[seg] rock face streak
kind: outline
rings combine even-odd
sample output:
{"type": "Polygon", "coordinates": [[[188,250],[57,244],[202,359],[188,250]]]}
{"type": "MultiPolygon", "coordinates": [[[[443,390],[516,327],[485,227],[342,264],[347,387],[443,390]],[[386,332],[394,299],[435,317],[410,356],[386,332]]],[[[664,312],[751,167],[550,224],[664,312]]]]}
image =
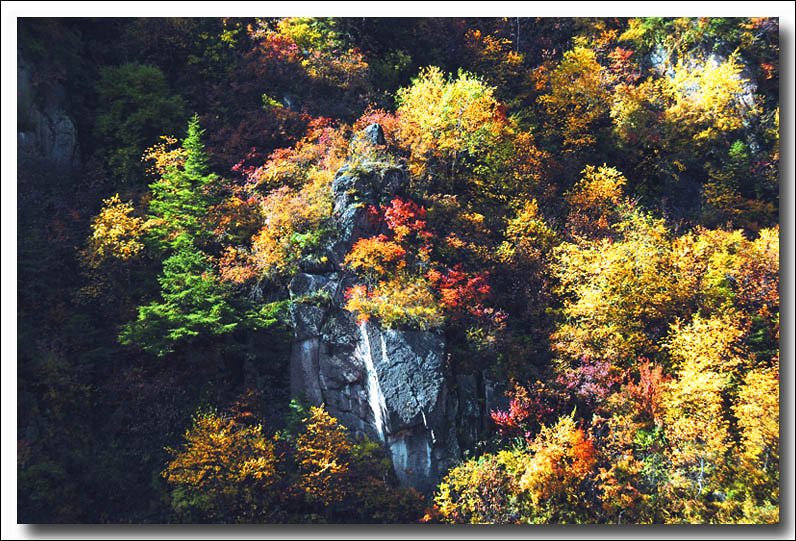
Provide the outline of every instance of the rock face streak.
{"type": "MultiPolygon", "coordinates": [[[[333,184],[337,238],[327,249],[327,262],[323,264],[306,262],[290,284],[295,335],[291,359],[291,385],[293,394],[302,394],[314,405],[324,404],[329,412],[352,431],[383,442],[391,454],[397,476],[402,484],[423,491],[433,490],[442,475],[461,455],[461,444],[471,445],[486,413],[483,388],[473,376],[453,377],[446,366],[445,343],[441,333],[405,330],[386,330],[371,322],[358,323],[354,315],[343,308],[345,291],[358,282],[355,275],[340,270],[344,257],[357,239],[378,234],[378,226],[368,220],[366,207],[388,201],[405,185],[407,174],[403,169],[380,161],[370,161],[353,168],[345,166],[338,172],[333,184]]],[[[377,145],[384,140],[379,126],[371,125],[363,135],[377,145]]]]}

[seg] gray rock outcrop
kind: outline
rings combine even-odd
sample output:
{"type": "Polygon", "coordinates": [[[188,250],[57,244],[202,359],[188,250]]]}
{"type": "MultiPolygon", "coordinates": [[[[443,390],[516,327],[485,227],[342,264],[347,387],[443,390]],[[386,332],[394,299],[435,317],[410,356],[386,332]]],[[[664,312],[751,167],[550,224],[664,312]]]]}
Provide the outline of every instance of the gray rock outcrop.
{"type": "Polygon", "coordinates": [[[79,154],[77,128],[65,110],[65,93],[59,85],[52,86],[44,96],[38,96],[32,81],[32,66],[21,59],[17,67],[18,115],[17,141],[18,163],[20,168],[39,165],[54,169],[64,174],[70,174],[79,164],[79,154]]]}
{"type": "Polygon", "coordinates": [[[323,404],[340,423],[354,432],[384,443],[390,452],[398,479],[403,484],[423,490],[431,490],[440,477],[460,454],[455,432],[455,404],[451,404],[449,378],[444,362],[445,349],[442,337],[437,332],[384,330],[372,323],[358,323],[354,315],[342,308],[344,291],[356,281],[345,273],[311,275],[302,273],[295,276],[290,284],[291,296],[297,299],[329,298],[327,306],[317,306],[311,302],[294,303],[292,313],[296,335],[291,358],[291,386],[294,392],[303,394],[312,404],[323,404]]]}
{"type": "MultiPolygon", "coordinates": [[[[354,314],[344,309],[346,290],[358,283],[358,277],[341,269],[344,258],[357,239],[378,234],[380,226],[369,218],[367,207],[387,202],[407,184],[408,176],[404,169],[386,161],[373,160],[341,168],[333,182],[334,203],[337,237],[328,248],[329,267],[305,267],[289,284],[295,337],[291,357],[291,386],[293,394],[305,396],[314,405],[324,404],[330,414],[353,432],[384,443],[391,456],[397,477],[402,484],[426,492],[434,489],[441,477],[461,456],[462,442],[469,447],[474,443],[488,413],[483,382],[474,376],[454,376],[447,365],[444,338],[440,332],[382,329],[374,322],[358,323],[354,314]]],[[[372,125],[361,135],[377,143],[383,142],[383,135],[378,125],[372,125]]]]}

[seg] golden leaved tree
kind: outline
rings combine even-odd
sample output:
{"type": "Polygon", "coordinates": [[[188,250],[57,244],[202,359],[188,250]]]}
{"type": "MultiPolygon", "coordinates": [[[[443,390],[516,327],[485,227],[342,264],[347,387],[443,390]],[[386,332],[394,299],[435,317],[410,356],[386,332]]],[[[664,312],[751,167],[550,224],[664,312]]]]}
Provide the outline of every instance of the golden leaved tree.
{"type": "Polygon", "coordinates": [[[741,344],[743,329],[738,327],[738,319],[730,312],[724,315],[705,318],[695,315],[690,323],[674,325],[666,346],[677,370],[677,376],[667,385],[662,397],[665,431],[668,444],[667,453],[673,467],[667,492],[683,507],[670,509],[673,520],[701,520],[708,511],[703,509],[714,492],[724,490],[729,473],[728,452],[732,445],[728,415],[724,403],[735,373],[743,367],[748,357],[741,344]]]}
{"type": "Polygon", "coordinates": [[[211,411],[199,413],[194,419],[193,425],[185,434],[185,442],[181,451],[169,450],[173,458],[162,473],[169,483],[176,485],[177,489],[172,492],[172,504],[177,514],[190,521],[231,522],[259,522],[268,519],[271,506],[276,495],[268,489],[279,480],[274,443],[263,434],[261,425],[241,426],[232,419],[211,411]]]}

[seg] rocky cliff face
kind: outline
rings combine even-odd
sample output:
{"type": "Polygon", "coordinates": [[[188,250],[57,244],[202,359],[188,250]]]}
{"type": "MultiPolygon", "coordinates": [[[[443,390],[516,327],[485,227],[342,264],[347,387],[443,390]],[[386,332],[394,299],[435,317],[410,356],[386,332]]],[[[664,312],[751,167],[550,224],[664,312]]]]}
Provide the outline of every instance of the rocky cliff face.
{"type": "Polygon", "coordinates": [[[32,83],[32,66],[23,59],[19,59],[17,70],[17,92],[18,96],[17,113],[18,118],[17,139],[18,165],[20,169],[31,166],[52,168],[62,174],[69,174],[78,166],[79,159],[77,128],[65,110],[66,92],[60,85],[54,85],[46,90],[43,95],[37,96],[37,91],[32,83]]]}
{"type": "MultiPolygon", "coordinates": [[[[357,276],[341,270],[344,257],[357,239],[379,233],[367,218],[367,206],[384,202],[401,190],[409,177],[402,168],[377,160],[340,169],[333,183],[334,207],[338,237],[328,248],[327,264],[323,266],[309,264],[290,282],[290,295],[294,302],[292,312],[295,335],[291,359],[291,387],[294,394],[302,394],[314,405],[324,404],[329,412],[352,431],[383,442],[390,452],[398,479],[404,485],[423,491],[432,490],[446,471],[461,455],[461,448],[473,445],[490,409],[495,409],[495,389],[482,383],[483,378],[470,375],[454,376],[447,365],[444,339],[440,333],[408,330],[386,330],[371,322],[358,323],[354,315],[343,308],[345,290],[357,283],[357,276]]],[[[373,124],[362,135],[377,144],[384,141],[380,128],[373,124]]]]}

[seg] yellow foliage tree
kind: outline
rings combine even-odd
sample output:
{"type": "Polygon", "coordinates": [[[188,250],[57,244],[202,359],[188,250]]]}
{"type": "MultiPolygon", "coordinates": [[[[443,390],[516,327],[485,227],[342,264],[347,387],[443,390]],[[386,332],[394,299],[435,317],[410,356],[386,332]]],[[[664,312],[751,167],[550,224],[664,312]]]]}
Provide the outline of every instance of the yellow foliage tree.
{"type": "Polygon", "coordinates": [[[568,154],[581,152],[592,147],[596,142],[595,134],[598,122],[609,114],[610,94],[606,82],[604,70],[597,60],[595,51],[584,47],[577,47],[564,53],[561,63],[550,73],[548,78],[549,92],[539,97],[538,101],[545,109],[548,120],[546,126],[549,131],[561,134],[563,141],[563,150],[568,154]]]}
{"type": "Polygon", "coordinates": [[[307,246],[320,232],[324,221],[330,217],[332,210],[331,191],[325,179],[318,178],[298,191],[281,188],[268,195],[262,203],[262,214],[265,218],[262,229],[254,236],[252,244],[252,255],[257,266],[268,276],[282,275],[288,273],[297,260],[303,255],[307,246]],[[307,238],[303,243],[302,235],[307,238]]]}
{"type": "Polygon", "coordinates": [[[612,96],[610,115],[613,121],[615,132],[621,141],[631,146],[639,145],[653,152],[660,147],[663,133],[661,124],[663,116],[664,99],[659,86],[653,78],[648,79],[636,85],[621,84],[617,85],[612,96]]]}
{"type": "Polygon", "coordinates": [[[273,191],[260,202],[259,215],[263,217],[263,222],[259,231],[253,236],[250,249],[243,247],[228,247],[221,262],[220,274],[224,280],[241,283],[253,278],[277,279],[294,273],[298,261],[318,246],[325,232],[324,225],[331,216],[332,204],[329,179],[317,176],[299,190],[293,189],[286,186],[273,191]]]}
{"type": "Polygon", "coordinates": [[[673,520],[706,520],[710,511],[703,507],[715,491],[723,491],[729,471],[727,454],[731,447],[728,413],[724,405],[734,374],[745,365],[747,356],[741,345],[743,333],[734,314],[729,313],[704,319],[697,314],[688,325],[675,324],[666,345],[678,375],[666,386],[663,396],[665,434],[668,442],[667,453],[674,468],[670,475],[669,492],[683,509],[672,509],[673,520]]]}
{"type": "Polygon", "coordinates": [[[517,455],[519,451],[502,451],[493,455],[485,455],[477,459],[468,460],[451,469],[440,484],[435,495],[435,513],[439,521],[449,523],[490,524],[506,524],[519,523],[521,518],[518,507],[510,502],[519,492],[519,477],[514,467],[518,461],[517,455]]]}
{"type": "Polygon", "coordinates": [[[399,90],[397,99],[399,106],[396,112],[400,120],[398,139],[411,153],[409,165],[411,174],[419,178],[426,174],[431,159],[437,159],[445,166],[440,173],[453,177],[461,160],[465,156],[477,156],[488,151],[506,130],[505,118],[500,112],[497,101],[493,96],[493,89],[474,76],[461,72],[456,79],[446,81],[442,72],[437,67],[430,67],[423,70],[412,86],[399,90]]]}
{"type": "Polygon", "coordinates": [[[665,114],[669,124],[689,131],[693,141],[714,139],[724,133],[739,129],[746,119],[757,112],[754,103],[747,101],[745,88],[750,83],[741,77],[742,66],[735,54],[721,62],[714,58],[696,58],[680,59],[672,69],[671,75],[660,79],[662,94],[670,102],[665,114]]]}
{"type": "Polygon", "coordinates": [[[690,312],[715,313],[734,307],[736,315],[746,327],[757,321],[769,344],[773,346],[779,338],[779,240],[778,227],[761,230],[759,236],[753,241],[749,241],[741,230],[729,231],[719,229],[713,230],[699,227],[679,237],[672,243],[672,264],[677,277],[678,297],[684,300],[688,299],[690,312]]]}
{"type": "Polygon", "coordinates": [[[681,306],[670,257],[671,237],[662,220],[654,219],[634,209],[626,213],[616,227],[618,239],[604,238],[591,241],[584,239],[576,243],[563,243],[554,249],[552,269],[559,281],[558,292],[563,296],[565,319],[552,336],[554,349],[567,360],[574,361],[585,355],[593,360],[610,361],[620,366],[635,362],[641,356],[653,357],[661,350],[658,341],[666,332],[671,319],[680,313],[681,306]]]}
{"type": "Polygon", "coordinates": [[[747,249],[749,244],[741,231],[710,230],[699,227],[679,237],[673,242],[672,251],[673,265],[678,278],[678,287],[684,296],[691,290],[693,304],[689,307],[695,312],[711,313],[730,306],[733,296],[727,277],[737,273],[739,255],[747,249]]]}
{"type": "Polygon", "coordinates": [[[410,326],[423,330],[441,327],[446,319],[442,305],[432,292],[432,285],[426,277],[411,275],[402,271],[389,279],[381,280],[371,289],[361,286],[355,286],[349,290],[345,309],[358,314],[359,321],[365,321],[372,317],[378,318],[380,325],[387,329],[403,326],[410,326]]]}
{"type": "Polygon", "coordinates": [[[135,294],[135,288],[128,288],[131,282],[135,283],[134,268],[144,263],[144,237],[149,225],[143,218],[134,215],[135,210],[131,202],[122,202],[116,193],[113,197],[103,200],[103,206],[98,215],[92,220],[91,233],[86,242],[85,247],[78,252],[78,259],[82,268],[82,273],[86,278],[86,285],[79,290],[79,297],[83,300],[102,300],[108,313],[112,312],[111,306],[124,311],[135,294]]]}
{"type": "Polygon", "coordinates": [[[142,157],[142,161],[148,161],[153,162],[146,172],[156,178],[159,178],[165,175],[171,170],[175,170],[183,167],[188,154],[188,150],[179,145],[177,139],[173,136],[160,136],[161,142],[146,149],[142,157]]]}
{"type": "Polygon", "coordinates": [[[505,262],[520,260],[525,262],[540,261],[556,244],[558,239],[555,231],[546,224],[539,210],[536,199],[520,201],[515,216],[508,220],[505,235],[506,239],[498,248],[498,257],[505,262]]]}
{"type": "Polygon", "coordinates": [[[661,76],[649,78],[636,86],[622,84],[617,87],[610,102],[610,112],[616,132],[625,143],[641,146],[656,155],[662,150],[678,153],[671,157],[673,166],[677,166],[677,156],[689,154],[693,147],[704,148],[706,143],[719,140],[739,129],[760,111],[750,97],[749,82],[741,76],[743,68],[735,54],[723,61],[713,57],[705,58],[691,55],[682,57],[673,65],[666,64],[660,68],[661,76]]]}
{"type": "Polygon", "coordinates": [[[132,204],[121,202],[118,193],[112,197],[103,201],[104,205],[102,209],[92,222],[91,227],[92,232],[86,254],[86,259],[92,267],[97,267],[105,258],[114,258],[125,261],[139,254],[144,247],[141,238],[144,226],[144,219],[130,215],[134,210],[132,204]]]}
{"type": "Polygon", "coordinates": [[[598,168],[588,165],[582,172],[582,177],[578,182],[565,196],[571,209],[567,221],[568,227],[573,234],[584,237],[601,237],[610,235],[614,232],[613,226],[621,220],[621,210],[628,205],[624,197],[623,190],[627,180],[621,172],[604,164],[598,168]]]}
{"type": "Polygon", "coordinates": [[[173,458],[162,473],[169,483],[176,485],[177,489],[172,493],[174,509],[192,519],[199,518],[213,522],[261,522],[268,519],[271,497],[268,490],[279,478],[273,442],[263,435],[261,425],[251,426],[239,426],[233,420],[212,412],[204,412],[195,416],[193,425],[185,434],[185,443],[181,451],[169,450],[173,458]]]}
{"type": "Polygon", "coordinates": [[[741,436],[740,475],[749,485],[758,501],[779,502],[779,395],[779,374],[778,363],[773,367],[759,367],[748,372],[739,391],[737,400],[733,407],[733,414],[737,417],[741,436]]]}
{"type": "Polygon", "coordinates": [[[304,50],[319,49],[327,47],[328,43],[324,41],[324,35],[320,30],[312,25],[314,19],[306,17],[286,17],[279,20],[277,24],[277,28],[278,32],[290,38],[300,49],[304,50]]]}
{"type": "Polygon", "coordinates": [[[771,348],[777,348],[780,337],[779,306],[780,301],[779,278],[780,271],[779,260],[779,225],[775,227],[761,230],[758,237],[744,250],[739,253],[737,267],[730,272],[736,283],[737,294],[736,303],[751,320],[757,320],[765,324],[764,332],[771,348]]]}
{"type": "Polygon", "coordinates": [[[327,505],[333,502],[343,501],[351,490],[350,481],[350,466],[352,446],[343,427],[322,408],[311,407],[308,418],[304,420],[305,430],[296,438],[296,458],[300,475],[299,486],[304,492],[307,499],[327,505]]]}

